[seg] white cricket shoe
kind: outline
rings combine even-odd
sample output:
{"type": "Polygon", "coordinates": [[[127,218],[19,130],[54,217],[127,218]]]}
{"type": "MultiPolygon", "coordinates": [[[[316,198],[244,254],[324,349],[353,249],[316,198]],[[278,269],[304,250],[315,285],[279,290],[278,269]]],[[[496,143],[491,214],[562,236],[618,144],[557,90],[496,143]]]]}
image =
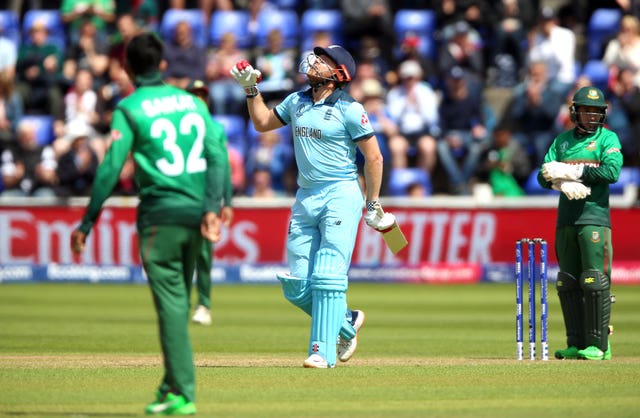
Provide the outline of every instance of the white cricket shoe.
{"type": "Polygon", "coordinates": [[[337,347],[338,359],[343,362],[347,361],[352,357],[355,352],[357,347],[357,343],[358,333],[363,324],[365,319],[365,315],[363,311],[357,310],[352,310],[352,325],[357,333],[352,340],[344,340],[340,337],[338,337],[337,347]]]}
{"type": "Polygon", "coordinates": [[[209,325],[212,323],[211,314],[209,309],[202,305],[198,305],[195,310],[192,319],[193,323],[198,323],[204,325],[209,325]]]}
{"type": "Polygon", "coordinates": [[[312,354],[303,362],[303,366],[306,368],[331,368],[328,364],[327,362],[321,355],[317,354],[312,354]]]}

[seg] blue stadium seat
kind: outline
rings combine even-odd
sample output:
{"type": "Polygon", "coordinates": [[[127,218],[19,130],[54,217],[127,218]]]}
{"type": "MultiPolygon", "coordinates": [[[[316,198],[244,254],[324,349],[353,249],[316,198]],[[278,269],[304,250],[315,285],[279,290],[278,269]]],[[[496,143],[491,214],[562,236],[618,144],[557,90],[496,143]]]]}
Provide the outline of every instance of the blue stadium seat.
{"type": "Polygon", "coordinates": [[[609,77],[609,69],[607,64],[602,61],[598,60],[590,60],[585,63],[582,69],[582,74],[587,76],[591,80],[593,85],[599,88],[606,93],[609,77]]]}
{"type": "Polygon", "coordinates": [[[26,115],[21,117],[18,124],[27,123],[31,124],[35,126],[36,132],[36,138],[38,145],[44,146],[49,144],[53,142],[54,136],[54,132],[53,128],[54,122],[54,117],[46,115],[26,115]]]}
{"type": "Polygon", "coordinates": [[[9,10],[2,10],[0,13],[0,33],[5,37],[13,41],[17,49],[19,46],[21,37],[20,36],[20,24],[18,15],[14,12],[9,10]]]}
{"type": "Polygon", "coordinates": [[[22,36],[23,42],[28,43],[29,41],[29,33],[31,29],[36,22],[43,22],[48,31],[50,41],[54,44],[64,53],[66,51],[67,41],[67,37],[61,14],[59,10],[28,10],[23,17],[22,30],[22,36]]]}
{"type": "Polygon", "coordinates": [[[419,49],[423,55],[430,58],[434,58],[436,53],[436,48],[434,35],[436,28],[436,15],[434,11],[430,10],[408,9],[399,9],[394,16],[394,31],[399,42],[409,35],[417,36],[420,40],[419,49]]]}
{"type": "Polygon", "coordinates": [[[616,36],[620,26],[620,21],[622,17],[622,11],[619,9],[613,9],[599,8],[594,11],[587,24],[586,36],[587,42],[587,59],[602,59],[605,47],[607,41],[616,36]]]}
{"type": "Polygon", "coordinates": [[[303,12],[300,23],[301,43],[301,51],[309,51],[313,46],[313,37],[315,33],[324,31],[329,33],[332,37],[334,44],[343,44],[343,22],[341,12],[335,9],[308,9],[303,12]]]}
{"type": "Polygon", "coordinates": [[[279,29],[283,36],[283,44],[284,48],[297,48],[299,43],[299,22],[297,13],[292,10],[276,10],[266,9],[258,14],[257,19],[257,29],[255,45],[260,48],[267,47],[267,40],[269,32],[274,29],[279,29]]]}
{"type": "Polygon", "coordinates": [[[415,183],[421,184],[425,189],[427,195],[431,195],[432,189],[431,178],[427,171],[419,168],[395,168],[391,170],[388,187],[389,193],[392,196],[406,196],[408,187],[415,183]]]}
{"type": "Polygon", "coordinates": [[[250,17],[248,11],[244,10],[234,10],[230,11],[218,10],[213,12],[209,29],[210,42],[212,46],[219,47],[222,36],[226,33],[230,32],[235,34],[238,47],[242,49],[246,49],[252,47],[252,40],[249,31],[249,23],[250,17]]]}
{"type": "Polygon", "coordinates": [[[640,168],[636,167],[623,167],[620,174],[618,181],[615,183],[610,185],[610,194],[623,194],[626,187],[628,184],[634,185],[638,188],[640,188],[640,168]]]}
{"type": "Polygon", "coordinates": [[[244,157],[246,154],[248,146],[246,126],[244,118],[240,115],[228,114],[223,115],[221,114],[214,114],[212,116],[214,120],[220,123],[223,127],[228,139],[228,143],[239,151],[244,157]]]}
{"type": "Polygon", "coordinates": [[[199,9],[167,9],[163,15],[160,25],[160,34],[165,41],[167,41],[173,38],[174,30],[177,24],[182,21],[186,21],[190,24],[195,45],[206,48],[208,39],[204,16],[203,12],[199,9]]]}
{"type": "Polygon", "coordinates": [[[280,9],[287,9],[296,10],[299,5],[300,1],[301,0],[270,0],[270,4],[271,3],[275,6],[280,9]]]}

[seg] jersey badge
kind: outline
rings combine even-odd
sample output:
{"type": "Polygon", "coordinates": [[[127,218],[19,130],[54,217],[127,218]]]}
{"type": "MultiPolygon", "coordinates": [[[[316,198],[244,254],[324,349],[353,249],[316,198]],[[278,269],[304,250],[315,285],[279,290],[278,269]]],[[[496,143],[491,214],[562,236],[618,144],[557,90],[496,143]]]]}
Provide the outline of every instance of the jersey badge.
{"type": "Polygon", "coordinates": [[[586,150],[589,151],[594,151],[596,148],[596,141],[592,141],[586,146],[586,150]]]}
{"type": "Polygon", "coordinates": [[[560,144],[560,151],[565,153],[568,148],[568,143],[565,141],[560,144]]]}
{"type": "Polygon", "coordinates": [[[368,124],[369,122],[368,115],[365,113],[363,113],[361,117],[361,124],[364,125],[368,124]]]}
{"type": "Polygon", "coordinates": [[[112,141],[117,141],[121,139],[122,137],[122,136],[121,132],[116,129],[112,129],[110,133],[110,137],[112,141]]]}
{"type": "Polygon", "coordinates": [[[598,231],[593,231],[591,235],[591,241],[594,243],[598,243],[600,240],[600,235],[598,231]]]}

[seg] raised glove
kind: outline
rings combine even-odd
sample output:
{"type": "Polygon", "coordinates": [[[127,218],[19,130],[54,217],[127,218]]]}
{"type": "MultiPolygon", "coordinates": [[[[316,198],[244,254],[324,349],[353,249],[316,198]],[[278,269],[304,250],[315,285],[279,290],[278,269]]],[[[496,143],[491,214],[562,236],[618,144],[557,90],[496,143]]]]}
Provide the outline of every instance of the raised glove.
{"type": "Polygon", "coordinates": [[[259,92],[256,84],[262,80],[262,75],[260,71],[252,67],[247,60],[243,60],[236,63],[230,71],[230,73],[234,78],[244,89],[246,94],[249,98],[257,96],[259,92]]]}
{"type": "Polygon", "coordinates": [[[580,179],[582,175],[584,167],[582,164],[573,165],[556,161],[552,161],[542,165],[542,174],[545,180],[552,182],[556,180],[568,180],[575,181],[580,179]]]}
{"type": "Polygon", "coordinates": [[[570,200],[574,200],[583,199],[590,195],[591,191],[590,187],[586,186],[580,182],[574,181],[558,181],[553,183],[552,188],[556,190],[560,191],[570,200]]]}
{"type": "Polygon", "coordinates": [[[367,202],[367,213],[364,218],[367,225],[377,230],[381,231],[386,229],[390,227],[394,224],[396,220],[394,215],[390,213],[385,213],[377,200],[372,202],[367,202]]]}

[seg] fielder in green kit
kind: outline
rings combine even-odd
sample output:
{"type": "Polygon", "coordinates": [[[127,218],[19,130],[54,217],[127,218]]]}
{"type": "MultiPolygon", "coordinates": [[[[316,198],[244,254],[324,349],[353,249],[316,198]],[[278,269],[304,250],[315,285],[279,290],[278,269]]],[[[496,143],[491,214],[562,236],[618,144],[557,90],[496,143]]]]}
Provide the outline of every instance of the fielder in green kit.
{"type": "Polygon", "coordinates": [[[103,203],[111,193],[127,156],[131,151],[136,164],[135,177],[140,199],[137,212],[138,245],[143,266],[147,275],[158,318],[159,332],[165,371],[155,399],[145,410],[146,414],[177,415],[195,414],[195,369],[188,330],[189,314],[189,297],[196,257],[202,248],[202,237],[216,243],[220,238],[220,221],[217,215],[222,201],[223,182],[228,163],[220,125],[213,125],[206,105],[193,95],[181,89],[163,83],[159,69],[164,45],[156,35],[145,33],[133,38],[126,47],[126,67],[137,88],[135,92],[120,102],[114,112],[111,127],[111,145],[98,169],[90,200],[80,226],[71,235],[72,250],[77,253],[83,251],[86,238],[97,219],[103,203]]]}
{"type": "Polygon", "coordinates": [[[558,274],[557,289],[566,329],[567,348],[555,351],[555,358],[563,359],[611,360],[611,349],[608,339],[611,304],[610,296],[612,251],[609,200],[609,184],[617,182],[623,163],[620,141],[615,133],[604,127],[607,106],[603,93],[596,87],[586,86],[575,92],[569,113],[576,127],[557,136],[546,155],[537,179],[543,187],[556,189],[562,192],[559,200],[555,248],[560,270],[558,274]]]}

